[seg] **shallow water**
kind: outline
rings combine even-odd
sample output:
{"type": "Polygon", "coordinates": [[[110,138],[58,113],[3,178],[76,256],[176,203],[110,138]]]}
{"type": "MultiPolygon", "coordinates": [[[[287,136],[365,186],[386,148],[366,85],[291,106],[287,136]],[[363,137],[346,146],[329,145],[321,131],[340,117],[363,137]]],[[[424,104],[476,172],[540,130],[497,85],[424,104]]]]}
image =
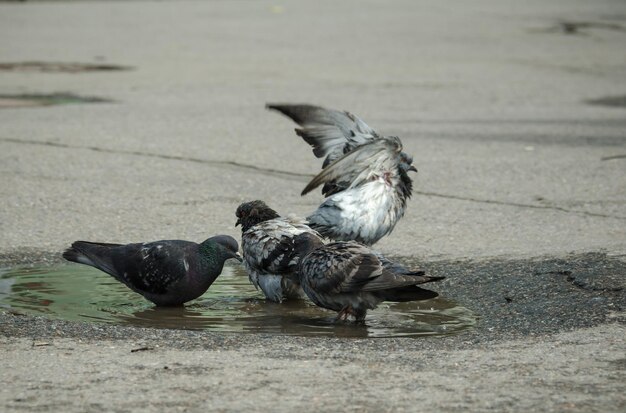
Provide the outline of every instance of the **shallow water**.
{"type": "Polygon", "coordinates": [[[242,267],[225,267],[222,274],[204,295],[183,307],[171,308],[156,307],[106,274],[85,265],[68,264],[56,266],[6,269],[0,270],[0,307],[9,308],[19,312],[59,319],[97,322],[157,328],[188,329],[201,329],[231,333],[282,334],[304,336],[373,337],[421,336],[454,334],[472,327],[477,317],[469,310],[441,297],[426,301],[406,303],[382,303],[377,309],[368,312],[365,325],[333,323],[336,313],[319,308],[307,301],[294,301],[276,304],[267,301],[249,282],[242,267]]]}

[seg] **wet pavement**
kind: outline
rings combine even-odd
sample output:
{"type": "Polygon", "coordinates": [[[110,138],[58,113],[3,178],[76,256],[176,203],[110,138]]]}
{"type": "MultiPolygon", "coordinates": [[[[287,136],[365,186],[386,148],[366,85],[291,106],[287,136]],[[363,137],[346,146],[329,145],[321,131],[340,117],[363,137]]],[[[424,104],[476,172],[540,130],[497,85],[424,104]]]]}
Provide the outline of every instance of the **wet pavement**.
{"type": "MultiPolygon", "coordinates": [[[[624,260],[601,253],[572,254],[562,258],[463,260],[428,262],[401,260],[410,265],[419,265],[433,275],[445,275],[447,279],[439,283],[437,291],[448,300],[438,304],[445,309],[454,303],[471,310],[458,314],[468,327],[448,332],[454,337],[444,340],[451,348],[532,337],[540,337],[606,323],[626,323],[626,264],[624,260]]],[[[124,325],[163,327],[173,328],[177,330],[207,330],[202,320],[191,320],[187,325],[181,317],[179,326],[171,325],[167,313],[164,320],[118,318],[138,307],[149,313],[153,307],[102,274],[100,289],[106,289],[111,301],[103,311],[110,311],[108,316],[116,326],[99,324],[93,325],[54,320],[60,318],[81,320],[79,297],[75,297],[75,309],[66,309],[67,314],[48,314],[46,319],[35,317],[37,309],[21,309],[33,303],[24,303],[18,292],[14,298],[23,302],[12,306],[1,316],[6,323],[2,332],[10,336],[51,338],[58,337],[83,337],[86,331],[91,338],[112,339],[123,337],[140,338],[146,330],[127,329],[124,325]],[[123,311],[115,311],[115,305],[126,307],[123,311]]],[[[278,309],[256,300],[257,294],[242,281],[237,269],[229,269],[222,284],[186,307],[189,312],[204,311],[206,315],[223,315],[224,307],[217,313],[205,307],[212,302],[220,307],[232,305],[232,299],[253,299],[247,304],[258,308],[246,316],[269,317],[270,324],[265,331],[262,327],[253,334],[266,339],[278,333],[277,341],[282,335],[359,338],[363,334],[359,326],[346,326],[337,331],[322,321],[319,331],[306,331],[318,320],[324,320],[324,311],[302,304],[292,304],[285,309],[278,309]],[[294,321],[294,312],[302,325],[300,331],[297,321],[291,330],[275,331],[271,322],[284,318],[283,329],[294,321]]],[[[201,347],[212,341],[222,343],[227,340],[229,348],[256,340],[244,337],[237,331],[241,326],[233,315],[229,329],[225,327],[226,339],[214,331],[150,331],[150,335],[168,341],[168,337],[189,337],[182,348],[194,347],[193,337],[203,338],[201,347]]],[[[85,296],[84,308],[93,311],[101,307],[108,296],[96,296],[91,292],[85,296]]],[[[92,276],[98,271],[70,270],[76,276],[92,276]]],[[[41,298],[35,291],[26,296],[35,301],[41,298]]],[[[52,265],[48,274],[54,275],[55,269],[64,268],[52,265]]],[[[6,296],[0,303],[10,305],[11,301],[6,296]]],[[[394,326],[393,313],[386,323],[394,326]]],[[[176,347],[182,346],[175,339],[169,343],[176,347]]],[[[50,262],[57,262],[60,258],[50,255],[50,262]]],[[[380,314],[391,311],[384,304],[380,314]]],[[[406,334],[401,334],[401,325],[397,325],[399,338],[406,334]]],[[[375,322],[370,322],[372,328],[381,327],[375,322]]],[[[3,279],[13,279],[4,272],[3,279]]],[[[377,312],[367,317],[377,319],[377,312]]],[[[407,309],[397,309],[399,315],[407,309]]],[[[20,260],[12,262],[20,267],[20,260]]],[[[392,332],[380,336],[394,336],[392,332]]],[[[235,305],[235,310],[240,311],[241,307],[235,305]]],[[[39,272],[47,267],[38,267],[39,272]]],[[[388,346],[388,337],[383,346],[388,346]]]]}
{"type": "MultiPolygon", "coordinates": [[[[227,333],[204,330],[149,328],[48,319],[11,310],[0,311],[0,352],[5,352],[3,378],[14,385],[0,390],[7,411],[37,410],[63,407],[70,410],[156,410],[164,408],[197,411],[223,406],[225,410],[255,410],[273,407],[282,412],[305,405],[328,411],[340,406],[347,411],[413,410],[418,402],[420,407],[444,411],[472,410],[479,411],[621,411],[624,405],[624,338],[626,331],[624,280],[625,261],[599,252],[558,258],[518,259],[492,259],[484,261],[437,261],[423,264],[432,273],[450,275],[439,291],[471,309],[480,316],[473,328],[456,334],[427,337],[356,338],[349,334],[303,336],[260,332],[255,334],[227,333]],[[101,393],[103,388],[119,397],[113,403],[101,393]],[[135,391],[129,394],[123,385],[131,378],[135,391]],[[337,388],[333,380],[352,383],[337,388]]],[[[344,332],[355,326],[344,326],[344,332]]]]}
{"type": "Polygon", "coordinates": [[[290,335],[313,337],[373,338],[378,337],[416,337],[457,334],[472,328],[477,318],[471,311],[441,296],[434,299],[419,302],[385,303],[369,313],[366,324],[335,323],[336,312],[321,309],[307,300],[293,300],[278,304],[267,301],[260,291],[256,291],[249,281],[243,266],[225,266],[221,274],[202,297],[181,307],[157,307],[137,295],[105,273],[82,265],[63,264],[55,266],[19,267],[0,270],[0,306],[16,314],[42,315],[46,318],[142,327],[200,330],[224,333],[290,335]]]}

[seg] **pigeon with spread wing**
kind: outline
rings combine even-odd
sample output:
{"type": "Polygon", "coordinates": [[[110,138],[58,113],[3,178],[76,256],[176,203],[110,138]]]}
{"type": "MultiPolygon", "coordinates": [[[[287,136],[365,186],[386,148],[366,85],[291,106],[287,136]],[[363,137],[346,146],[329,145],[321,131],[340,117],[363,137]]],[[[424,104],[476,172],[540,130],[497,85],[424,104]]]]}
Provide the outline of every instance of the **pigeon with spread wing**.
{"type": "Polygon", "coordinates": [[[350,113],[310,105],[268,104],[267,108],[281,112],[299,125],[295,132],[312,146],[314,155],[319,158],[325,157],[321,172],[311,180],[302,192],[302,196],[323,184],[322,192],[327,198],[307,219],[308,225],[325,237],[335,240],[354,240],[370,246],[392,231],[398,221],[404,214],[412,189],[412,181],[407,172],[418,170],[412,165],[413,158],[404,152],[399,138],[392,136],[381,136],[358,117],[350,113]]]}

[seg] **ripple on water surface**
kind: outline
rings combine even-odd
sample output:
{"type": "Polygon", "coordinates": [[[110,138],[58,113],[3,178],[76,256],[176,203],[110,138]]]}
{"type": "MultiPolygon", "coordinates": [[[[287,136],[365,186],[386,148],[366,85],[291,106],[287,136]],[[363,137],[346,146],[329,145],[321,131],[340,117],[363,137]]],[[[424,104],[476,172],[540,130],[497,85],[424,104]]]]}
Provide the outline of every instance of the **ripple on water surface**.
{"type": "Polygon", "coordinates": [[[334,323],[335,313],[317,307],[306,301],[294,301],[276,304],[267,301],[253,288],[241,267],[225,267],[222,274],[204,295],[182,307],[170,308],[156,307],[106,274],[87,266],[69,264],[60,266],[5,269],[0,272],[0,307],[10,308],[21,312],[58,319],[86,321],[157,328],[186,329],[200,329],[232,333],[283,334],[305,336],[368,337],[419,336],[454,334],[474,326],[476,318],[472,312],[442,297],[426,301],[406,303],[382,303],[377,309],[368,312],[365,325],[334,323]]]}

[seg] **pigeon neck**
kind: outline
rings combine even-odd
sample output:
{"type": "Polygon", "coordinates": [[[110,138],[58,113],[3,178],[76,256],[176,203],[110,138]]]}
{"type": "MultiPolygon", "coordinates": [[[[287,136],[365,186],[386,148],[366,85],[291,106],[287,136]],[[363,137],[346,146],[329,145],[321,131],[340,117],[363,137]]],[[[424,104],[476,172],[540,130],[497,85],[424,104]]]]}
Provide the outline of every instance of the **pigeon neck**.
{"type": "Polygon", "coordinates": [[[208,240],[199,245],[199,249],[200,257],[201,261],[213,264],[215,264],[219,261],[220,253],[220,249],[218,244],[212,241],[208,240]]]}
{"type": "Polygon", "coordinates": [[[399,171],[400,179],[401,181],[399,186],[398,187],[403,199],[406,203],[406,199],[411,197],[412,191],[412,181],[411,179],[408,175],[406,171],[402,170],[399,171]]]}

